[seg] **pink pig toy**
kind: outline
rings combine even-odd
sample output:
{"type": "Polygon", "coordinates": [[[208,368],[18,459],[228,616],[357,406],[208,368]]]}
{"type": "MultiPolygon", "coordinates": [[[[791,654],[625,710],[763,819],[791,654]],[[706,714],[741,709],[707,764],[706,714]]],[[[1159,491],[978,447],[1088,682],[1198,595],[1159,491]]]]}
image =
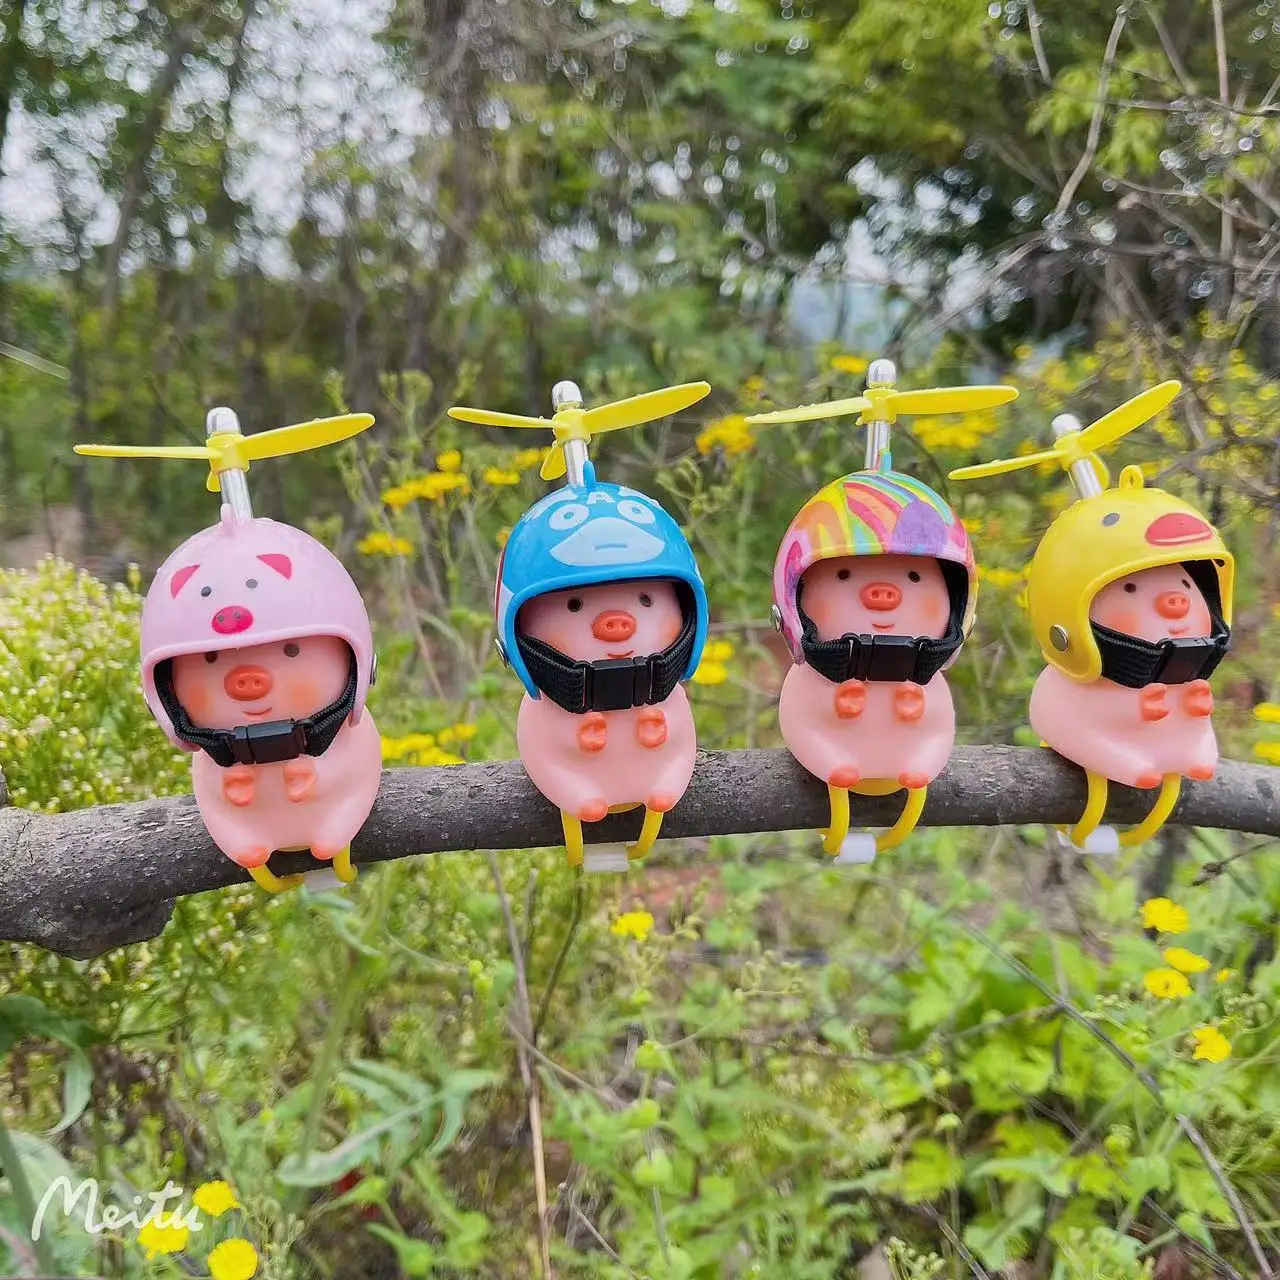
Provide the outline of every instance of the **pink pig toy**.
{"type": "MultiPolygon", "coordinates": [[[[162,563],[146,597],[141,624],[142,683],[147,704],[171,742],[193,754],[193,784],[197,807],[214,843],[267,891],[280,892],[301,882],[302,876],[277,877],[266,864],[273,850],[308,850],[345,883],[356,878],[349,847],[372,808],[381,780],[381,740],[364,703],[377,666],[369,618],[355,584],[336,557],[316,539],[286,524],[252,516],[244,480],[248,460],[333,441],[373,423],[367,415],[354,415],[243,437],[229,409],[209,414],[209,448],[213,485],[225,495],[219,523],[190,537],[162,563]]],[[[82,452],[136,452],[107,446],[81,446],[82,452]]],[[[160,449],[135,451],[147,456],[171,456],[160,449]]]]}
{"type": "Polygon", "coordinates": [[[973,552],[961,523],[943,500],[920,481],[888,469],[854,473],[826,486],[799,512],[782,541],[774,572],[775,618],[795,660],[780,694],[779,721],[784,740],[799,763],[828,784],[832,818],[823,840],[827,854],[861,862],[898,844],[911,832],[922,810],[927,787],[946,765],[954,742],[956,713],[942,671],[954,658],[971,625],[976,590],[973,552]],[[902,815],[891,831],[877,839],[850,834],[849,792],[883,796],[900,788],[907,796],[902,815]]]}
{"type": "Polygon", "coordinates": [[[1038,545],[1028,573],[1026,604],[1032,629],[1047,664],[1035,683],[1030,702],[1030,722],[1044,744],[1085,770],[1089,791],[1084,815],[1062,839],[1089,853],[1108,853],[1148,840],[1173,813],[1183,778],[1212,778],[1219,755],[1211,721],[1214,700],[1207,680],[1229,649],[1234,563],[1218,532],[1189,505],[1163,490],[1146,487],[1140,467],[1126,466],[1114,488],[1095,449],[1112,443],[1163,410],[1176,396],[1180,384],[1170,381],[1148,389],[1084,429],[1067,413],[1053,419],[1054,448],[1034,454],[967,467],[951,474],[957,480],[997,475],[1053,459],[1069,473],[1078,497],[1051,524],[1038,545]],[[1111,782],[1160,791],[1149,814],[1137,827],[1123,833],[1101,825],[1111,782]]]}

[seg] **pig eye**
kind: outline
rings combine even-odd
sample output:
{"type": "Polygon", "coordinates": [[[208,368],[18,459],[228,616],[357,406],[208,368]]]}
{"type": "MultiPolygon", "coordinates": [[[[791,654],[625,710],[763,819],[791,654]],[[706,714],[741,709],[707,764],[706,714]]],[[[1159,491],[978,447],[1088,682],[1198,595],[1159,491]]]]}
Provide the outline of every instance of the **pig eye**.
{"type": "Polygon", "coordinates": [[[837,571],[837,579],[841,581],[847,581],[851,575],[851,570],[844,568],[837,571]]]}
{"type": "Polygon", "coordinates": [[[218,656],[217,652],[206,652],[204,655],[205,661],[210,664],[216,663],[218,656]]]}
{"type": "Polygon", "coordinates": [[[916,583],[920,582],[922,576],[916,571],[913,570],[908,572],[908,578],[911,582],[916,583]]]}
{"type": "Polygon", "coordinates": [[[581,598],[573,597],[567,601],[567,607],[570,612],[579,612],[583,607],[583,602],[581,598]]]}
{"type": "Polygon", "coordinates": [[[1135,584],[1131,582],[1124,584],[1124,592],[1131,594],[1135,593],[1137,589],[1135,584]]]}
{"type": "Polygon", "coordinates": [[[246,581],[246,587],[250,589],[254,589],[258,586],[258,582],[255,578],[251,578],[246,581]]]}
{"type": "Polygon", "coordinates": [[[589,512],[585,505],[574,503],[559,506],[548,519],[549,527],[555,531],[562,531],[574,528],[581,524],[588,518],[589,512]]]}
{"type": "Polygon", "coordinates": [[[618,503],[617,510],[619,515],[631,522],[644,525],[653,524],[656,515],[647,507],[638,501],[627,499],[618,503]]]}
{"type": "Polygon", "coordinates": [[[1114,525],[1119,522],[1120,517],[1119,513],[1112,512],[1104,516],[1101,522],[1103,526],[1109,527],[1114,525]]]}
{"type": "Polygon", "coordinates": [[[645,607],[650,607],[653,603],[651,595],[642,591],[638,598],[641,605],[645,607]]]}
{"type": "Polygon", "coordinates": [[[298,644],[290,642],[283,646],[284,655],[290,658],[299,656],[300,649],[298,644]]]}
{"type": "Polygon", "coordinates": [[[1184,578],[1180,580],[1183,587],[1190,590],[1191,586],[1190,582],[1184,578]]]}
{"type": "Polygon", "coordinates": [[[200,594],[203,597],[208,597],[211,593],[212,589],[210,586],[206,586],[201,589],[200,594]]]}

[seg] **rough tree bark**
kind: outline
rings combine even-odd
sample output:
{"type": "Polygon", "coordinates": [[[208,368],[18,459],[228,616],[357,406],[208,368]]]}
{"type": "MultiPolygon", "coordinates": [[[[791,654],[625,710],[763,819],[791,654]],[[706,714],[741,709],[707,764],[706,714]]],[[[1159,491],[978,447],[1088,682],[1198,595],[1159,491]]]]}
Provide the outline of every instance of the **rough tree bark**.
{"type": "MultiPolygon", "coordinates": [[[[190,796],[46,815],[13,809],[0,809],[0,939],[32,941],[78,959],[91,957],[117,946],[154,937],[163,929],[177,897],[249,882],[247,876],[212,845],[190,796]]],[[[558,813],[533,787],[517,761],[388,771],[369,820],[352,847],[358,864],[447,851],[548,847],[562,842],[558,813]]],[[[664,823],[663,838],[816,829],[827,820],[826,789],[781,749],[702,753],[689,791],[664,823]]],[[[934,827],[1069,822],[1081,815],[1085,800],[1083,773],[1047,750],[992,746],[958,748],[944,774],[931,786],[921,825],[934,827]]],[[[1280,837],[1280,772],[1266,766],[1224,761],[1211,782],[1186,782],[1173,819],[1180,823],[1280,837]]],[[[1116,786],[1108,815],[1114,822],[1134,822],[1149,809],[1153,795],[1116,786]]],[[[857,798],[854,821],[886,826],[898,815],[901,798],[857,798]]],[[[591,840],[608,843],[635,837],[639,820],[634,813],[612,817],[589,829],[591,840]]],[[[273,857],[276,872],[316,867],[304,854],[273,857]]]]}

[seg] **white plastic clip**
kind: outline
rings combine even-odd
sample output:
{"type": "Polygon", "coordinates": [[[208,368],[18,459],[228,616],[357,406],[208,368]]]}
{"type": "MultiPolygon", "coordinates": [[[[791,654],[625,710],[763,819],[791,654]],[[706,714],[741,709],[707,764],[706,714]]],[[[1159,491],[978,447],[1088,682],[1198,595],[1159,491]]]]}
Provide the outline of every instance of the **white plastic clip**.
{"type": "Polygon", "coordinates": [[[833,860],[837,865],[867,865],[872,863],[876,856],[876,837],[870,832],[857,831],[847,834],[841,846],[840,851],[833,860]]]}
{"type": "Polygon", "coordinates": [[[327,892],[344,888],[344,884],[337,876],[331,867],[327,866],[304,873],[303,882],[308,892],[315,893],[327,892]]]}
{"type": "Polygon", "coordinates": [[[624,843],[590,846],[584,850],[583,865],[584,871],[590,873],[626,873],[630,863],[624,843]]]}
{"type": "Polygon", "coordinates": [[[1083,847],[1075,845],[1070,838],[1069,834],[1060,830],[1055,832],[1060,846],[1072,849],[1086,856],[1101,857],[1114,857],[1120,852],[1121,847],[1117,830],[1109,825],[1100,825],[1087,838],[1083,847]]]}

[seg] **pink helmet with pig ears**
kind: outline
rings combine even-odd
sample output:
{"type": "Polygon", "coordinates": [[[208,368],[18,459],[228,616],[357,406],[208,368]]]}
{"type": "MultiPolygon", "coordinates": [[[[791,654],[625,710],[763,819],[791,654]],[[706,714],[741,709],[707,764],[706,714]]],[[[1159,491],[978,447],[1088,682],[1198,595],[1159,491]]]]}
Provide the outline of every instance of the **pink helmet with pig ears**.
{"type": "Polygon", "coordinates": [[[322,636],[334,636],[349,645],[353,658],[352,674],[333,730],[347,719],[358,724],[377,667],[370,621],[357,587],[339,560],[320,542],[296,528],[267,518],[237,519],[224,504],[219,524],[194,534],[168,557],[156,574],[146,598],[141,621],[142,683],[147,704],[171,742],[188,751],[207,746],[182,735],[174,716],[185,716],[173,693],[171,660],[179,656],[322,636]]]}

